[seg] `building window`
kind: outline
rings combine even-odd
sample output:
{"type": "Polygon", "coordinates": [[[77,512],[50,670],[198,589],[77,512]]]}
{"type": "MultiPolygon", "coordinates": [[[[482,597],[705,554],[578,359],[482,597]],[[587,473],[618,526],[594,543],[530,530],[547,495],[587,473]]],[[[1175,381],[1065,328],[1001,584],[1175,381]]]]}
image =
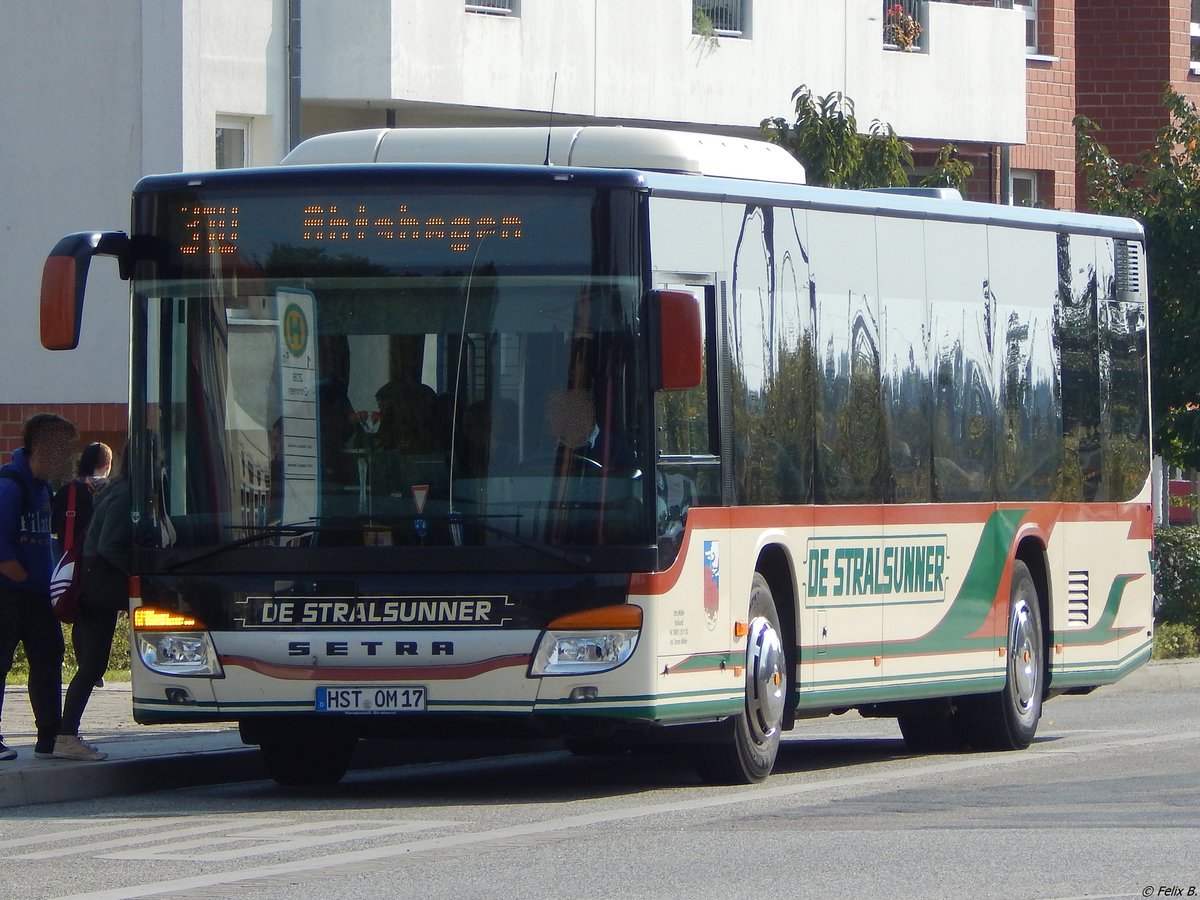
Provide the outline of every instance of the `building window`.
{"type": "Polygon", "coordinates": [[[1038,179],[1036,171],[1022,170],[1013,170],[1010,179],[1010,188],[1011,204],[1015,206],[1028,207],[1035,207],[1039,205],[1038,186],[1038,179]]]}
{"type": "Polygon", "coordinates": [[[924,0],[883,0],[883,43],[886,48],[910,51],[922,49],[922,36],[924,32],[924,0]]]}
{"type": "Polygon", "coordinates": [[[1027,54],[1037,54],[1039,50],[1038,17],[1038,0],[1014,0],[1014,6],[1024,10],[1025,16],[1025,42],[1027,54]]]}
{"type": "Polygon", "coordinates": [[[1190,45],[1190,68],[1193,73],[1200,74],[1200,0],[1191,0],[1190,45]]]}
{"type": "Polygon", "coordinates": [[[726,37],[747,37],[749,19],[746,8],[750,0],[693,0],[693,33],[705,36],[726,37]]]}
{"type": "Polygon", "coordinates": [[[219,120],[215,132],[215,168],[220,169],[240,168],[248,165],[250,157],[249,136],[249,123],[245,121],[219,120]]]}
{"type": "Polygon", "coordinates": [[[517,12],[516,7],[518,0],[467,0],[465,6],[466,12],[500,15],[513,15],[517,12]]]}

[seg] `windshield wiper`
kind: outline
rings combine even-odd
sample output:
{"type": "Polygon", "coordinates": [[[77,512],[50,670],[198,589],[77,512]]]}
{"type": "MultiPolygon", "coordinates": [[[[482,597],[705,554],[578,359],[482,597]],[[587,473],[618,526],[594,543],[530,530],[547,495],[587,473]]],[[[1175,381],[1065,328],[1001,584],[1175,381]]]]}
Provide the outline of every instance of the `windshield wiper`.
{"type": "Polygon", "coordinates": [[[525,537],[513,531],[490,524],[486,519],[520,518],[519,514],[465,514],[458,512],[433,514],[427,513],[422,514],[376,517],[375,525],[391,523],[423,521],[445,522],[452,528],[467,522],[488,532],[507,539],[518,545],[538,552],[548,557],[581,569],[589,565],[592,557],[585,553],[561,549],[532,538],[525,537]]]}
{"type": "Polygon", "coordinates": [[[443,517],[453,524],[469,519],[472,524],[490,533],[512,541],[520,546],[537,551],[549,557],[582,569],[587,567],[591,561],[591,557],[585,553],[566,550],[520,535],[516,532],[493,525],[484,520],[491,518],[512,518],[516,516],[506,515],[491,516],[479,515],[465,516],[461,513],[455,512],[443,517]]]}
{"type": "MultiPolygon", "coordinates": [[[[234,540],[205,549],[184,558],[171,561],[162,566],[164,570],[170,572],[187,565],[219,555],[227,551],[273,537],[288,535],[298,536],[326,531],[344,531],[344,528],[323,527],[317,524],[317,519],[310,519],[295,523],[257,527],[253,533],[234,540]]],[[[233,526],[243,531],[248,526],[233,526]]]]}
{"type": "MultiPolygon", "coordinates": [[[[586,568],[591,563],[591,557],[585,553],[561,549],[486,522],[485,518],[511,518],[505,515],[491,517],[479,515],[464,516],[461,512],[442,515],[404,516],[389,516],[381,522],[376,520],[375,526],[393,521],[412,521],[418,519],[444,521],[452,525],[466,521],[488,532],[507,539],[520,546],[533,550],[553,559],[581,569],[586,568]]],[[[357,527],[349,524],[326,526],[316,524],[316,518],[300,522],[256,528],[253,533],[197,552],[180,559],[175,559],[164,564],[163,570],[169,572],[222,554],[227,551],[274,537],[352,531],[357,527]]],[[[236,526],[240,531],[247,526],[236,526]]]]}

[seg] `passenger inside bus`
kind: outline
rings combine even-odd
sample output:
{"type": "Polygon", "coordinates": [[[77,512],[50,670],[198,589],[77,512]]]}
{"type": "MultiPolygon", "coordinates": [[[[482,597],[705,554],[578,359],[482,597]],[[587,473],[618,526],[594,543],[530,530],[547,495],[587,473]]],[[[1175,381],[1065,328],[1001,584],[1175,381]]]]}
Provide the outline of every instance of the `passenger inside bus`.
{"type": "Polygon", "coordinates": [[[409,454],[439,453],[445,449],[440,419],[438,397],[434,390],[421,381],[421,355],[418,335],[392,338],[397,345],[390,359],[390,377],[388,383],[380,387],[375,394],[380,413],[379,439],[384,449],[400,451],[409,454]]]}

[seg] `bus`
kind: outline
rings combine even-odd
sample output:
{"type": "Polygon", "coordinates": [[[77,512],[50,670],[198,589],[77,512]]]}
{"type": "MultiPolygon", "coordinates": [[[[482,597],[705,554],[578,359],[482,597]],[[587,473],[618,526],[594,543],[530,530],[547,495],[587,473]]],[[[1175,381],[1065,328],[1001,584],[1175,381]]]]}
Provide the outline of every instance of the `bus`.
{"type": "Polygon", "coordinates": [[[773,770],[782,733],[810,718],[847,712],[894,719],[913,752],[1026,748],[1034,739],[1045,700],[1115,682],[1151,656],[1153,619],[1147,296],[1143,229],[1131,220],[961,201],[952,191],[842,191],[804,185],[803,169],[781,148],[761,142],[649,129],[559,126],[549,129],[385,129],[311,137],[276,167],[143,177],[133,190],[131,232],[82,232],[62,238],[45,263],[41,300],[42,344],[56,350],[78,345],[89,260],[114,255],[131,286],[129,424],[135,546],[131,584],[133,715],[139,723],[235,722],[279,783],[336,783],[361,738],[550,736],[577,753],[678,752],[710,783],[757,783],[773,770]]]}

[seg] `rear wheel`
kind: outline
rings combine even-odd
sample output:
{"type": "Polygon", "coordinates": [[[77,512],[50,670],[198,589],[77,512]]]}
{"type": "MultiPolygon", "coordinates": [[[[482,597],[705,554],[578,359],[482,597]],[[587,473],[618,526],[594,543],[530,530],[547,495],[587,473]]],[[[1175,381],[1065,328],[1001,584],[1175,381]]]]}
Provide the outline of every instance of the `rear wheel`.
{"type": "Polygon", "coordinates": [[[1018,561],[1013,564],[1008,623],[1006,681],[1004,689],[994,694],[962,699],[968,740],[975,749],[1011,750],[1024,749],[1032,742],[1040,719],[1045,682],[1044,653],[1045,648],[1037,589],[1026,563],[1018,561]]]}
{"type": "Polygon", "coordinates": [[[268,773],[279,785],[296,786],[336,785],[343,777],[349,766],[357,741],[353,737],[334,736],[303,740],[292,737],[280,736],[262,740],[260,750],[268,773]]]}
{"type": "Polygon", "coordinates": [[[704,781],[716,784],[749,784],[763,781],[770,773],[777,757],[782,723],[788,691],[788,667],[777,612],[769,586],[762,574],[756,573],[753,579],[749,607],[749,620],[745,666],[744,705],[740,715],[714,726],[717,740],[696,746],[695,766],[704,781]]]}

